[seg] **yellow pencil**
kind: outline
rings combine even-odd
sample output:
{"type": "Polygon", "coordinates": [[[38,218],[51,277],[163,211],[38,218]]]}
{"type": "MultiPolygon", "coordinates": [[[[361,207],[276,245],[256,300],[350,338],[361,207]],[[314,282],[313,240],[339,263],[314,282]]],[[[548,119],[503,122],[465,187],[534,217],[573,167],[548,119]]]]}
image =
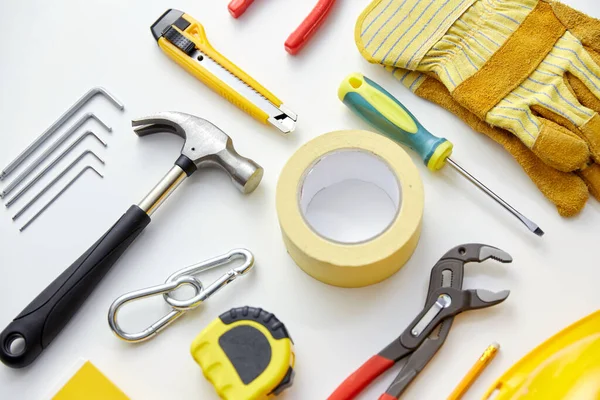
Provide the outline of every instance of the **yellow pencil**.
{"type": "Polygon", "coordinates": [[[492,343],[485,351],[453,391],[448,398],[448,400],[460,400],[462,397],[493,359],[501,346],[497,343],[492,343]]]}

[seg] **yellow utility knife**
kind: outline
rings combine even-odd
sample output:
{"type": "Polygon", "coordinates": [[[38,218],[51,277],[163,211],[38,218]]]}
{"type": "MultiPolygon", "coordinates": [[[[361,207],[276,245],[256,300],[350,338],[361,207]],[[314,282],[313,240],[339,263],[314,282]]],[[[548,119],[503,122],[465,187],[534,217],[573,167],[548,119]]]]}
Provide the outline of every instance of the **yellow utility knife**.
{"type": "Polygon", "coordinates": [[[275,96],[251,77],[213,48],[208,41],[203,26],[197,21],[188,15],[178,10],[168,9],[151,27],[151,31],[159,46],[167,55],[204,83],[235,105],[258,120],[266,124],[270,123],[285,134],[292,132],[296,126],[297,115],[289,109],[275,96]]]}

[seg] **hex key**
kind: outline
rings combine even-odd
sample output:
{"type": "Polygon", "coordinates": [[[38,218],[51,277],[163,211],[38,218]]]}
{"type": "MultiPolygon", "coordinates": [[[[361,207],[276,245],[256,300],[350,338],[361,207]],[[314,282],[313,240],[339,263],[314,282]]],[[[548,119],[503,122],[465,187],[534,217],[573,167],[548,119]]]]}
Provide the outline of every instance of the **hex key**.
{"type": "Polygon", "coordinates": [[[6,166],[0,174],[0,180],[2,180],[13,171],[38,148],[61,126],[89,101],[98,94],[100,94],[107,98],[113,105],[122,111],[124,108],[124,104],[117,99],[105,89],[101,87],[93,87],[79,99],[48,128],[37,138],[20,154],[11,162],[6,166]]]}
{"type": "MultiPolygon", "coordinates": [[[[61,156],[54,160],[52,164],[49,165],[43,170],[34,177],[31,181],[9,200],[7,202],[4,206],[8,208],[11,206],[38,181],[58,163],[63,157],[62,153],[61,156]]],[[[85,150],[78,158],[83,158],[86,154],[91,154],[99,160],[104,165],[104,161],[99,158],[93,151],[89,150],[85,150]]],[[[63,154],[66,155],[70,151],[65,151],[63,154]]],[[[106,148],[106,143],[102,142],[105,146],[106,148]]]]}
{"type": "Polygon", "coordinates": [[[88,170],[91,170],[97,174],[101,179],[104,176],[97,171],[97,170],[90,166],[86,166],[62,189],[50,200],[28,221],[19,229],[21,232],[25,230],[32,223],[49,207],[74,183],[88,170]]]}
{"type": "MultiPolygon", "coordinates": [[[[44,194],[65,175],[81,160],[88,154],[92,154],[100,163],[104,165],[106,163],[101,159],[94,153],[88,150],[84,152],[68,166],[62,171],[35,196],[12,217],[13,221],[18,218],[28,209],[44,194]]],[[[11,201],[15,201],[14,197],[11,201]]]]}
{"type": "Polygon", "coordinates": [[[87,113],[82,116],[74,125],[57,140],[37,158],[19,175],[8,185],[0,195],[2,197],[9,193],[29,175],[63,143],[65,141],[81,126],[90,119],[94,119],[109,132],[112,132],[112,128],[107,125],[92,113],[87,113]]]}

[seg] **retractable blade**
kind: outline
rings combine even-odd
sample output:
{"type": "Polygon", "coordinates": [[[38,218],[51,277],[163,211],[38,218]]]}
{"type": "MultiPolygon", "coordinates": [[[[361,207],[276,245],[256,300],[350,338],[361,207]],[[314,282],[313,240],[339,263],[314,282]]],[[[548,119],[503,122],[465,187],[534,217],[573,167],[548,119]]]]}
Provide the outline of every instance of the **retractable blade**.
{"type": "Polygon", "coordinates": [[[283,104],[280,100],[246,73],[214,49],[209,43],[202,25],[197,21],[181,11],[169,9],[151,26],[151,31],[159,46],[166,54],[193,75],[233,104],[263,123],[273,125],[285,134],[292,132],[296,126],[297,115],[283,104]]]}

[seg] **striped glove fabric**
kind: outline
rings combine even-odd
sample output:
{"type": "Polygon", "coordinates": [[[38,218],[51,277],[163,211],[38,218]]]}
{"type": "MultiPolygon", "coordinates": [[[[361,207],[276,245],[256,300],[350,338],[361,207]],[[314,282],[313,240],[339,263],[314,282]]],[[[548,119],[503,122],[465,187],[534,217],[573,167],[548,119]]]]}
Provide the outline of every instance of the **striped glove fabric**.
{"type": "Polygon", "coordinates": [[[542,0],[375,0],[362,14],[356,26],[356,42],[363,56],[369,61],[390,67],[422,72],[407,85],[415,91],[429,75],[441,82],[459,105],[490,125],[510,132],[550,167],[567,172],[584,169],[593,161],[600,161],[600,23],[559,3],[542,0]]]}
{"type": "Polygon", "coordinates": [[[424,74],[391,67],[385,67],[394,74],[392,75],[417,95],[442,107],[456,115],[476,131],[484,134],[502,146],[521,166],[543,195],[556,206],[560,216],[569,217],[576,215],[584,208],[590,193],[600,202],[600,165],[592,163],[584,169],[576,172],[562,172],[544,163],[513,134],[502,129],[493,127],[460,105],[452,96],[444,84],[433,78],[424,74]]]}

